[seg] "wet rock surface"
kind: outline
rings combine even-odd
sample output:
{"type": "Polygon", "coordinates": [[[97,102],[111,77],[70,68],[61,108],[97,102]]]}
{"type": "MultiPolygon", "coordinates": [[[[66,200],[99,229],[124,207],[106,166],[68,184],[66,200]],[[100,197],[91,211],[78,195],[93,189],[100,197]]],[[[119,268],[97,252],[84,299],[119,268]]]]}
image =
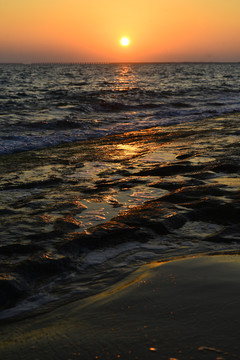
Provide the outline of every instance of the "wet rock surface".
{"type": "Polygon", "coordinates": [[[148,260],[148,256],[164,259],[190,252],[233,250],[239,250],[240,189],[239,170],[240,165],[239,116],[235,114],[230,116],[164,128],[156,128],[107,137],[101,139],[46,149],[30,153],[21,153],[4,156],[0,158],[2,204],[0,208],[1,234],[0,257],[1,255],[0,303],[3,310],[13,305],[12,298],[23,299],[30,294],[35,294],[41,286],[51,292],[49,284],[57,279],[57,285],[52,286],[54,294],[64,292],[62,278],[70,277],[73,284],[67,291],[71,292],[79,281],[86,282],[87,287],[97,289],[96,284],[99,280],[99,273],[112,277],[118,263],[120,271],[129,271],[129,264],[148,260]],[[18,282],[8,276],[13,274],[25,286],[20,286],[18,282]],[[94,270],[90,259],[94,250],[98,255],[93,260],[94,270]],[[111,249],[111,255],[107,255],[107,249],[111,249]],[[105,254],[100,260],[99,254],[105,254]]]}

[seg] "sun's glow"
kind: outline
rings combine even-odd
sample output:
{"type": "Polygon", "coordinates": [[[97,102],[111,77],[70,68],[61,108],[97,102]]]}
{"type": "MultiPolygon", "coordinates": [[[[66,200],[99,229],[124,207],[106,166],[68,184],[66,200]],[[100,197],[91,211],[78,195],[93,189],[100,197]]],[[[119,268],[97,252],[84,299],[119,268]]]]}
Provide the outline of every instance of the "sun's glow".
{"type": "Polygon", "coordinates": [[[239,62],[240,56],[239,40],[240,36],[240,0],[223,1],[181,0],[162,1],[152,0],[145,1],[141,0],[102,1],[96,0],[89,1],[59,0],[56,8],[56,1],[43,0],[37,1],[25,0],[21,1],[11,0],[6,1],[0,0],[0,62],[67,62],[71,63],[86,62],[114,62],[118,63],[141,62],[195,62],[228,61],[239,62]]]}
{"type": "Polygon", "coordinates": [[[128,46],[130,42],[128,38],[127,37],[123,37],[121,40],[121,45],[126,46],[128,46]]]}

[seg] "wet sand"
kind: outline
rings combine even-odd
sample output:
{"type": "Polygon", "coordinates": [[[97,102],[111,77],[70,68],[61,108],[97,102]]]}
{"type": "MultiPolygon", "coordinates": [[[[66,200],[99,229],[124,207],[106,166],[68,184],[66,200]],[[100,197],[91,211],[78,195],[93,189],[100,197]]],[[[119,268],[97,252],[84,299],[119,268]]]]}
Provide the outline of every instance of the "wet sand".
{"type": "Polygon", "coordinates": [[[156,262],[143,266],[123,281],[118,283],[100,294],[60,307],[49,313],[1,326],[1,335],[0,356],[1,360],[28,359],[43,360],[66,359],[140,359],[239,359],[240,349],[239,341],[240,331],[240,309],[239,305],[240,289],[239,279],[240,275],[240,263],[238,255],[216,255],[185,258],[164,263],[156,262]]]}

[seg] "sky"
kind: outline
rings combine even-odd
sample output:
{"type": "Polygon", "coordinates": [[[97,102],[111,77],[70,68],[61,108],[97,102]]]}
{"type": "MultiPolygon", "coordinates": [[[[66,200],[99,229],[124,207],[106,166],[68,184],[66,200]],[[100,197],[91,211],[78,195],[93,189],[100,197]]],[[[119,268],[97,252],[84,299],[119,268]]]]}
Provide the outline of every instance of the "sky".
{"type": "Polygon", "coordinates": [[[0,0],[0,62],[115,62],[196,61],[240,61],[240,0],[112,0],[0,0]],[[129,38],[130,42],[129,46],[122,46],[120,40],[124,36],[129,38]]]}

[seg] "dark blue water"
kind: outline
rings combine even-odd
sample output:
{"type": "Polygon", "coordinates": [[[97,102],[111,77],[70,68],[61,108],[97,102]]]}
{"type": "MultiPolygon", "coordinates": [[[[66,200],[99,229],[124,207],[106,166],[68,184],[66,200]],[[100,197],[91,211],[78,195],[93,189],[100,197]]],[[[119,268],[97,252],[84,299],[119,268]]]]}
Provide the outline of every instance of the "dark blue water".
{"type": "Polygon", "coordinates": [[[168,125],[205,118],[211,116],[240,110],[240,64],[128,64],[96,65],[0,65],[0,154],[44,147],[72,141],[98,137],[110,134],[160,125],[168,125]]]}

